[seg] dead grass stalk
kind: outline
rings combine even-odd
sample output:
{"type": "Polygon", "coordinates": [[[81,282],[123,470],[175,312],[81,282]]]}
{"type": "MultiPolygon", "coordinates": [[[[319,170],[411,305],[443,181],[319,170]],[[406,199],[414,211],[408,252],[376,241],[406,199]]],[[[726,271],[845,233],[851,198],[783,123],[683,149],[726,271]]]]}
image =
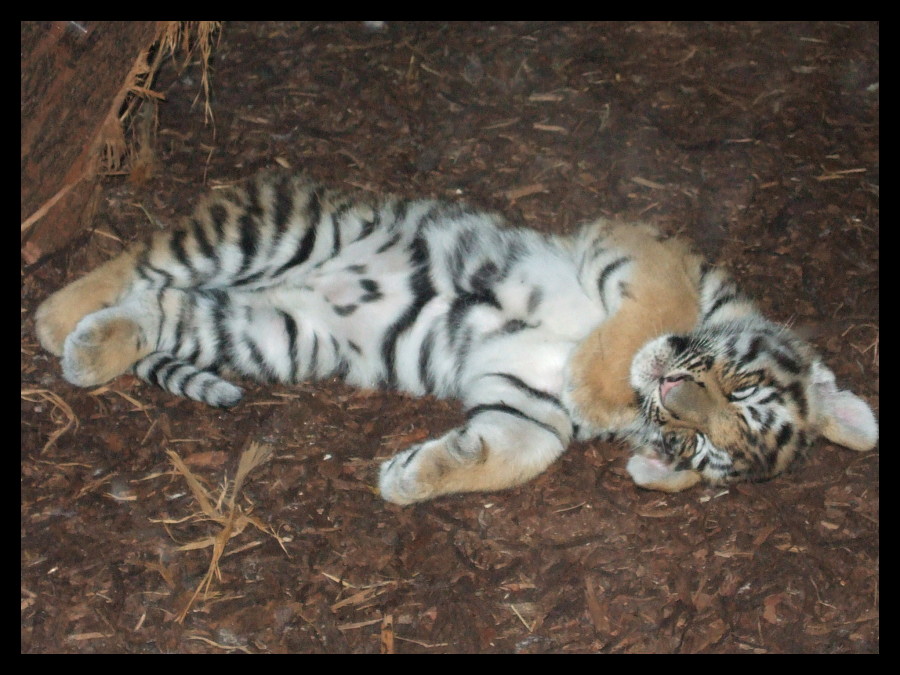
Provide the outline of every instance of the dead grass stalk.
{"type": "Polygon", "coordinates": [[[22,389],[20,398],[35,403],[42,401],[48,402],[52,405],[51,418],[56,414],[57,419],[60,412],[64,418],[62,426],[53,431],[38,454],[43,454],[65,433],[72,427],[78,428],[79,422],[71,407],[55,392],[45,389],[22,389]]]}
{"type": "MultiPolygon", "coordinates": [[[[220,529],[214,534],[180,545],[179,549],[185,551],[211,547],[212,551],[209,566],[206,574],[176,618],[179,623],[183,621],[202,592],[205,599],[210,596],[210,588],[214,578],[221,581],[222,577],[219,565],[230,539],[241,534],[250,525],[276,539],[284,550],[284,544],[273,529],[251,514],[252,508],[246,508],[237,502],[248,475],[256,468],[270,459],[273,450],[270,446],[252,442],[241,455],[235,477],[231,484],[226,480],[219,494],[214,497],[188,467],[176,452],[168,450],[167,454],[176,471],[183,477],[199,507],[199,512],[187,518],[157,520],[167,526],[182,523],[188,520],[206,520],[217,524],[220,529]]],[[[258,543],[243,545],[240,550],[251,548],[258,543]]]]}

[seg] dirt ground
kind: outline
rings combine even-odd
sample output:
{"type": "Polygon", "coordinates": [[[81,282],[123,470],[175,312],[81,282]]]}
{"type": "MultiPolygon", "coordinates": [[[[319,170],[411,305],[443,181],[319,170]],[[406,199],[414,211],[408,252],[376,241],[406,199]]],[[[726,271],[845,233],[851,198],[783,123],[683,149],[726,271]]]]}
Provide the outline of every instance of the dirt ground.
{"type": "Polygon", "coordinates": [[[385,503],[372,492],[378,463],[408,443],[444,432],[461,419],[454,403],[354,390],[335,382],[289,387],[251,387],[243,403],[228,412],[177,399],[127,376],[92,391],[71,387],[34,337],[32,311],[47,294],[117,253],[129,241],[175,221],[204,187],[229,183],[275,164],[302,169],[327,182],[369,190],[465,199],[546,231],[566,232],[595,215],[645,219],[691,238],[710,259],[728,266],[770,317],[807,329],[842,384],[879,408],[879,25],[874,23],[390,23],[379,29],[355,23],[226,23],[213,65],[215,125],[202,122],[198,66],[162,72],[157,172],[141,184],[109,178],[94,229],[48,260],[22,269],[21,558],[21,652],[582,653],[870,653],[879,651],[879,457],[818,442],[806,463],[773,482],[668,495],[636,489],[625,472],[626,451],[615,444],[579,443],[538,480],[505,493],[453,497],[406,509],[385,503]],[[222,525],[198,518],[200,503],[165,451],[174,451],[215,499],[236,473],[239,455],[253,442],[271,444],[275,455],[249,474],[238,500],[245,528],[228,541],[207,593],[193,597],[210,564],[211,548],[178,547],[216,537],[222,525]]]}

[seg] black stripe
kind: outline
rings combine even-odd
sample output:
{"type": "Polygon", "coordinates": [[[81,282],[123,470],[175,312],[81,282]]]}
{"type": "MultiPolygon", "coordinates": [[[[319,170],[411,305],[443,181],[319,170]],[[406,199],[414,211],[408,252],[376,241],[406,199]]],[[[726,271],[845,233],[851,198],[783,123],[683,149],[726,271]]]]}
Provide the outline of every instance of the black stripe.
{"type": "Polygon", "coordinates": [[[209,392],[219,381],[217,377],[211,376],[203,382],[198,396],[200,400],[212,405],[212,403],[209,398],[209,392]]]}
{"type": "Polygon", "coordinates": [[[333,350],[334,350],[337,363],[333,369],[331,375],[339,378],[340,379],[345,379],[349,372],[350,368],[349,362],[344,355],[341,350],[338,342],[334,335],[331,335],[330,338],[333,350]]]}
{"type": "MultiPolygon", "coordinates": [[[[471,229],[467,229],[460,233],[455,242],[452,253],[448,256],[447,265],[451,278],[457,280],[462,279],[465,266],[470,257],[475,237],[475,232],[471,229]]],[[[468,291],[459,287],[459,292],[463,293],[468,291]]]]}
{"type": "Polygon", "coordinates": [[[174,346],[172,351],[175,352],[182,346],[188,327],[189,318],[193,313],[194,308],[191,295],[189,293],[179,305],[178,312],[178,316],[174,332],[174,346]]]}
{"type": "Polygon", "coordinates": [[[190,272],[190,276],[193,281],[195,274],[194,267],[189,259],[184,246],[184,242],[188,233],[184,229],[179,229],[171,233],[169,241],[171,251],[176,260],[190,272]]]}
{"type": "Polygon", "coordinates": [[[332,248],[332,257],[337,256],[341,249],[341,240],[340,229],[338,221],[338,213],[332,213],[331,216],[333,245],[332,248]]]}
{"type": "Polygon", "coordinates": [[[240,266],[234,276],[238,277],[251,268],[257,253],[259,245],[259,225],[255,218],[247,212],[238,219],[240,236],[239,239],[239,245],[243,258],[240,266]]]}
{"type": "Polygon", "coordinates": [[[396,245],[401,238],[402,234],[398,232],[393,235],[383,244],[376,250],[376,254],[380,254],[388,250],[396,245]]]}
{"type": "Polygon", "coordinates": [[[224,237],[224,226],[228,216],[228,212],[226,208],[220,204],[217,203],[210,206],[208,213],[219,241],[224,237]]]}
{"type": "Polygon", "coordinates": [[[606,295],[605,288],[609,278],[614,272],[629,262],[629,257],[621,257],[606,265],[598,277],[597,282],[598,293],[599,293],[601,302],[605,310],[608,310],[605,295],[606,295]]]}
{"type": "Polygon", "coordinates": [[[775,440],[777,448],[783,448],[792,437],[793,435],[793,427],[789,424],[785,423],[779,430],[775,440]]]}
{"type": "Polygon", "coordinates": [[[364,222],[359,235],[357,236],[356,241],[361,240],[371,235],[380,224],[381,218],[380,213],[376,210],[372,220],[364,222]]]}
{"type": "Polygon", "coordinates": [[[528,298],[526,310],[529,315],[537,309],[543,298],[543,290],[539,287],[535,286],[532,290],[528,298]]]}
{"type": "Polygon", "coordinates": [[[392,205],[393,217],[393,221],[391,224],[391,228],[395,227],[400,223],[405,220],[409,209],[410,201],[404,199],[393,203],[392,205]]]}
{"type": "MultiPolygon", "coordinates": [[[[346,215],[358,205],[358,201],[351,197],[347,197],[334,209],[333,218],[336,223],[340,228],[344,228],[344,219],[346,215]]],[[[340,241],[341,234],[339,231],[338,236],[340,241]]]]}
{"type": "Polygon", "coordinates": [[[179,395],[183,395],[183,391],[182,382],[190,377],[196,370],[193,366],[179,360],[173,360],[169,365],[170,370],[160,379],[164,379],[164,388],[168,391],[179,395]]]}
{"type": "Polygon", "coordinates": [[[495,372],[486,375],[502,378],[520,390],[535,398],[548,402],[565,411],[565,409],[560,400],[556,397],[546,392],[534,388],[516,376],[506,373],[495,372]]]}
{"type": "Polygon", "coordinates": [[[279,232],[284,232],[287,228],[288,222],[293,211],[294,203],[291,176],[284,174],[273,186],[274,197],[273,214],[272,213],[273,223],[279,232]]]}
{"type": "Polygon", "coordinates": [[[781,368],[792,374],[796,375],[800,373],[802,369],[800,364],[789,355],[785,354],[779,349],[773,349],[771,353],[772,357],[778,364],[781,368]]]}
{"type": "Polygon", "coordinates": [[[313,375],[318,372],[319,350],[320,347],[318,335],[313,332],[313,345],[310,356],[308,365],[306,370],[309,375],[313,375]]]}
{"type": "Polygon", "coordinates": [[[507,335],[520,332],[526,329],[535,327],[520,319],[511,319],[504,324],[501,328],[496,331],[495,335],[507,335]]]}
{"type": "Polygon", "coordinates": [[[423,386],[426,393],[430,394],[434,392],[435,386],[434,374],[431,371],[431,356],[436,336],[435,329],[431,327],[420,346],[418,365],[419,379],[423,386]]]}
{"type": "Polygon", "coordinates": [[[163,353],[159,353],[159,357],[153,362],[145,372],[144,378],[152,384],[164,388],[159,378],[160,372],[163,369],[172,361],[172,357],[163,353]]]}
{"type": "Polygon", "coordinates": [[[390,388],[396,388],[396,374],[395,369],[396,353],[396,344],[401,334],[410,328],[415,322],[423,308],[436,294],[430,280],[430,258],[427,246],[423,238],[417,237],[410,246],[410,263],[414,270],[409,281],[410,290],[413,295],[413,300],[396,322],[388,328],[382,342],[381,353],[385,371],[385,385],[390,388]]]}
{"type": "Polygon", "coordinates": [[[310,200],[307,206],[308,216],[308,226],[297,250],[289,261],[284,264],[275,272],[273,276],[277,276],[281,274],[286,270],[304,262],[308,259],[315,245],[318,225],[321,215],[321,204],[317,193],[313,191],[310,196],[310,200]]]}
{"type": "Polygon", "coordinates": [[[454,362],[454,375],[453,382],[457,387],[460,380],[460,376],[464,370],[469,356],[473,341],[473,330],[469,328],[463,332],[462,338],[458,340],[454,362]]]}
{"type": "Polygon", "coordinates": [[[793,398],[798,408],[800,415],[805,419],[808,413],[808,403],[803,388],[799,382],[793,382],[785,388],[785,393],[793,398]]]}
{"type": "Polygon", "coordinates": [[[704,314],[700,323],[702,324],[707,322],[721,307],[737,299],[737,296],[733,293],[726,293],[716,299],[708,310],[704,314]]]}
{"type": "Polygon", "coordinates": [[[213,276],[219,268],[219,259],[215,249],[208,238],[204,227],[196,218],[192,218],[189,222],[192,235],[197,244],[201,254],[207,259],[212,261],[214,264],[213,276]]]}
{"type": "Polygon", "coordinates": [[[200,342],[196,339],[194,342],[194,348],[191,353],[185,356],[184,359],[188,363],[196,365],[200,358],[202,351],[200,342]]]}
{"type": "Polygon", "coordinates": [[[274,381],[274,374],[272,369],[265,359],[263,354],[254,341],[245,335],[243,341],[248,348],[252,359],[258,370],[257,376],[261,378],[263,381],[270,382],[274,381]]]}
{"type": "Polygon", "coordinates": [[[470,277],[470,286],[477,295],[487,295],[494,296],[492,285],[502,280],[504,275],[495,263],[491,261],[485,261],[479,267],[470,277]]]}
{"type": "MultiPolygon", "coordinates": [[[[266,259],[270,261],[277,258],[281,252],[283,239],[291,230],[297,190],[306,185],[295,185],[294,177],[289,174],[278,174],[272,185],[272,194],[270,200],[268,218],[274,229],[266,259]]],[[[271,274],[271,263],[263,269],[262,275],[271,274]]]]}
{"type": "Polygon", "coordinates": [[[751,341],[748,351],[741,356],[739,360],[739,365],[744,366],[753,362],[758,357],[764,346],[764,341],[762,337],[757,335],[751,341]]]}
{"type": "Polygon", "coordinates": [[[240,278],[238,278],[231,282],[230,286],[241,286],[250,284],[260,279],[265,275],[265,271],[259,271],[240,278]]]}
{"type": "MultiPolygon", "coordinates": [[[[260,195],[263,188],[269,184],[268,177],[268,173],[258,174],[257,179],[246,186],[247,203],[245,208],[249,215],[258,219],[264,214],[264,209],[260,199],[260,195]]],[[[268,199],[265,203],[268,204],[268,199]]]]}
{"type": "Polygon", "coordinates": [[[290,361],[290,383],[297,382],[297,372],[299,367],[298,354],[297,355],[298,348],[297,341],[298,331],[296,322],[291,315],[281,310],[278,310],[284,324],[285,331],[288,339],[288,354],[290,361]]]}
{"type": "Polygon", "coordinates": [[[775,411],[768,409],[767,410],[760,430],[763,432],[767,432],[773,427],[777,417],[775,411]]]}
{"type": "Polygon", "coordinates": [[[214,377],[207,372],[195,368],[192,372],[183,379],[180,384],[180,394],[186,396],[187,396],[186,391],[194,380],[203,376],[214,377]]]}
{"type": "Polygon", "coordinates": [[[418,446],[411,451],[404,459],[401,465],[402,469],[408,466],[422,448],[422,446],[418,446]]]}
{"type": "Polygon", "coordinates": [[[149,253],[146,251],[142,254],[141,259],[137,266],[137,271],[139,275],[156,286],[163,288],[173,285],[174,278],[172,274],[157,268],[149,263],[149,253]],[[147,270],[161,277],[162,281],[155,279],[147,274],[147,270]]]}
{"type": "Polygon", "coordinates": [[[456,345],[458,341],[458,335],[464,323],[465,314],[469,311],[470,308],[478,304],[477,298],[468,294],[456,296],[448,311],[447,318],[448,337],[451,345],[456,345]]]}
{"type": "Polygon", "coordinates": [[[762,417],[759,411],[755,406],[749,406],[745,409],[747,409],[751,417],[758,423],[762,423],[762,417]]]}
{"type": "Polygon", "coordinates": [[[416,223],[414,230],[418,237],[421,233],[423,228],[427,225],[433,222],[437,222],[446,223],[452,220],[457,220],[462,217],[461,204],[457,203],[450,203],[432,202],[416,223]]]}
{"type": "Polygon", "coordinates": [[[347,316],[353,313],[358,309],[358,305],[354,304],[350,304],[348,305],[333,305],[332,308],[338,316],[347,316]]]}
{"type": "MultiPolygon", "coordinates": [[[[488,269],[486,262],[470,279],[470,284],[474,291],[467,291],[458,284],[454,284],[457,295],[448,311],[447,322],[450,335],[451,344],[456,342],[458,332],[464,322],[466,313],[478,305],[486,305],[502,311],[503,308],[492,289],[486,287],[483,271],[488,269]]],[[[497,271],[495,265],[493,269],[497,271]]]]}
{"type": "Polygon", "coordinates": [[[232,334],[227,325],[229,311],[229,303],[227,293],[216,291],[207,293],[214,301],[212,312],[213,331],[216,337],[215,351],[222,358],[213,358],[214,363],[223,361],[227,364],[234,364],[235,356],[232,334]]]}
{"type": "Polygon", "coordinates": [[[768,395],[764,398],[756,402],[758,406],[759,405],[764,405],[774,401],[778,402],[782,402],[782,397],[777,391],[773,391],[768,395]]]}
{"type": "Polygon", "coordinates": [[[551,433],[562,442],[563,440],[559,431],[552,426],[531,417],[518,409],[503,403],[496,403],[494,404],[484,404],[478,405],[466,411],[466,419],[469,420],[480,414],[487,412],[498,412],[510,415],[531,423],[551,433]]]}

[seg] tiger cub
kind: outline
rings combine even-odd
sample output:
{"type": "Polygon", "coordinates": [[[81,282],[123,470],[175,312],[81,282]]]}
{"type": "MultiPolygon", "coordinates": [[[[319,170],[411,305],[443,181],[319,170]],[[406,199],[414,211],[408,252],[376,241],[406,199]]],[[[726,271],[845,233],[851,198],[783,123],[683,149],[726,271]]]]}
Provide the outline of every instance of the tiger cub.
{"type": "Polygon", "coordinates": [[[545,470],[573,440],[619,435],[634,450],[626,468],[639,487],[679,491],[703,481],[712,484],[768,479],[780,473],[819,436],[859,451],[874,448],[878,435],[876,418],[863,400],[837,387],[834,376],[805,342],[762,317],[721,270],[705,265],[681,241],[663,238],[649,226],[595,222],[564,238],[506,226],[501,217],[456,203],[395,198],[371,199],[324,188],[302,176],[266,171],[243,185],[218,191],[201,201],[180,229],[137,245],[49,297],[36,311],[36,330],[43,347],[61,357],[63,376],[74,385],[94,386],[128,371],[173,393],[216,406],[237,405],[243,392],[228,376],[287,383],[338,376],[351,384],[460,399],[466,422],[442,436],[412,446],[381,464],[379,493],[392,503],[408,504],[451,493],[502,489],[523,483],[545,470]]]}

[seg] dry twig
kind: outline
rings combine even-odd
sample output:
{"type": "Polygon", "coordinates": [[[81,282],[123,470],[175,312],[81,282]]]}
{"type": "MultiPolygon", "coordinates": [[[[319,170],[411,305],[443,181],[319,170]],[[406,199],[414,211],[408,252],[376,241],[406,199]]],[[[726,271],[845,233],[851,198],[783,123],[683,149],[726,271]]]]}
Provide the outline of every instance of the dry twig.
{"type": "Polygon", "coordinates": [[[74,426],[77,430],[79,424],[78,420],[70,406],[56,393],[46,389],[26,389],[21,391],[21,398],[33,402],[46,401],[52,404],[54,411],[58,410],[62,412],[65,417],[65,424],[51,433],[49,439],[42,448],[39,454],[43,454],[50,447],[65,433],[74,426]]]}

